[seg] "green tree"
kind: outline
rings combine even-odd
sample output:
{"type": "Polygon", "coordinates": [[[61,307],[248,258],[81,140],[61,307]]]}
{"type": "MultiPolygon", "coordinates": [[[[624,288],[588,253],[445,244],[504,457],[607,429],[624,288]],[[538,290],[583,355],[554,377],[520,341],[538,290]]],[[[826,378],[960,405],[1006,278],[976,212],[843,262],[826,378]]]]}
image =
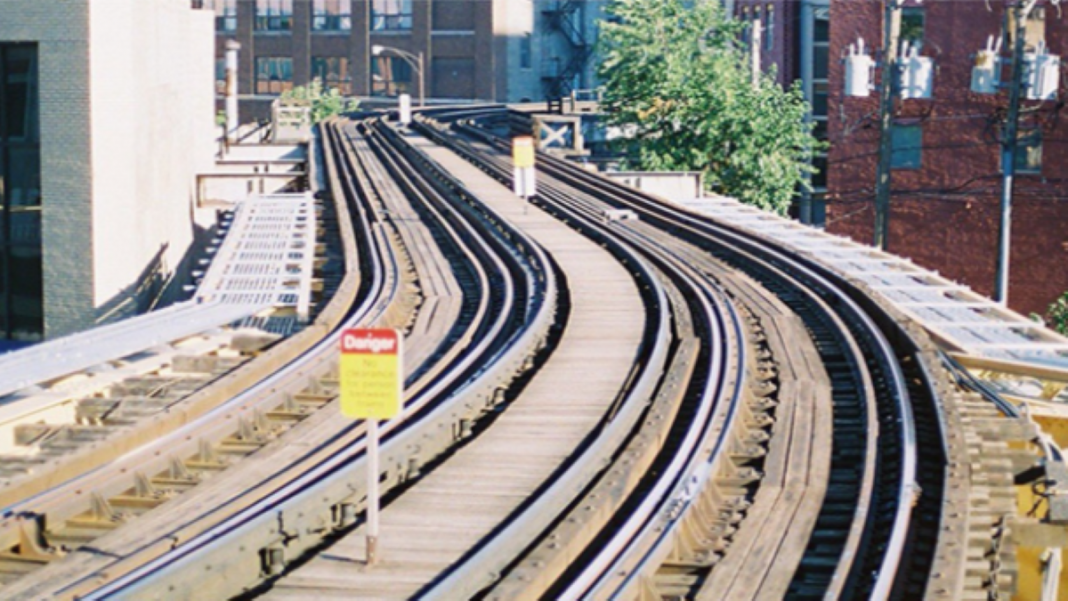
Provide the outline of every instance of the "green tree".
{"type": "Polygon", "coordinates": [[[798,83],[785,90],[776,84],[774,73],[761,74],[759,86],[753,87],[746,49],[739,48],[738,37],[744,25],[729,19],[717,0],[615,0],[607,7],[611,18],[602,24],[600,76],[605,83],[603,107],[610,125],[618,126],[627,136],[628,166],[651,170],[685,170],[702,171],[707,187],[759,207],[784,213],[812,170],[808,160],[820,144],[812,135],[812,124],[804,120],[809,108],[798,83]]]}
{"type": "Polygon", "coordinates": [[[1047,308],[1045,323],[1061,334],[1068,335],[1068,292],[1066,292],[1047,308]]]}
{"type": "Polygon", "coordinates": [[[313,124],[334,115],[357,110],[359,102],[344,97],[334,88],[324,91],[320,80],[316,79],[306,86],[298,86],[284,92],[281,96],[281,103],[285,106],[310,106],[310,117],[313,124]]]}

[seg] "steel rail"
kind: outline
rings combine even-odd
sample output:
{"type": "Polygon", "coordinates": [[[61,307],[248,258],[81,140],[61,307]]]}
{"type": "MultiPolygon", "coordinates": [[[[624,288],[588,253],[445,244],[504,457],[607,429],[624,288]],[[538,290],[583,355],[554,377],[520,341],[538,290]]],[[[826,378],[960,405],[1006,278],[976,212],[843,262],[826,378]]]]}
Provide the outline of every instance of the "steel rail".
{"type": "MultiPolygon", "coordinates": [[[[673,501],[680,502],[669,508],[672,513],[678,512],[672,524],[677,523],[696,492],[695,484],[703,486],[714,471],[712,467],[724,458],[720,452],[725,441],[734,434],[734,421],[744,385],[744,352],[735,363],[734,385],[728,389],[723,382],[724,356],[731,345],[723,331],[727,324],[719,312],[724,312],[729,316],[735,343],[741,340],[738,317],[729,303],[718,301],[707,292],[711,284],[697,284],[698,275],[691,273],[685,262],[671,256],[661,243],[630,230],[629,240],[646,254],[655,257],[660,269],[677,272],[692,296],[698,297],[706,322],[714,324],[711,339],[720,343],[712,346],[712,355],[709,360],[714,387],[706,389],[699,400],[700,409],[692,421],[700,425],[689,429],[674,458],[639,505],[622,525],[615,527],[615,533],[594,558],[559,596],[563,598],[578,598],[587,594],[601,596],[594,584],[603,574],[617,573],[623,557],[651,527],[651,518],[673,501]],[[717,433],[707,463],[700,463],[698,451],[709,445],[696,443],[710,437],[713,426],[717,433]],[[714,303],[723,307],[713,309],[714,303]]],[[[591,205],[580,206],[579,198],[563,193],[552,186],[543,184],[543,197],[550,199],[557,207],[570,206],[565,211],[569,219],[597,219],[603,212],[591,205]]],[[[661,529],[658,544],[667,541],[672,529],[670,525],[667,529],[661,529]]],[[[507,167],[500,161],[495,161],[496,172],[507,174],[507,167]]],[[[633,575],[642,570],[628,571],[633,575]]],[[[623,586],[632,584],[629,578],[623,586]]],[[[484,156],[482,161],[493,162],[484,156]]]]}
{"type": "MultiPolygon", "coordinates": [[[[622,526],[615,526],[616,533],[572,586],[560,594],[561,598],[578,598],[597,576],[614,570],[610,566],[634,541],[648,525],[652,516],[673,500],[678,500],[697,478],[708,479],[708,464],[699,463],[698,455],[708,444],[697,444],[709,437],[713,427],[717,433],[712,457],[717,457],[725,440],[734,433],[733,422],[744,385],[744,352],[734,361],[733,387],[725,385],[728,349],[740,342],[741,325],[730,304],[709,293],[710,283],[697,283],[702,278],[685,263],[664,250],[662,245],[646,237],[637,236],[627,228],[620,229],[610,228],[599,224],[602,211],[549,185],[543,185],[541,196],[550,199],[564,214],[569,223],[582,222],[586,228],[603,230],[633,246],[656,263],[661,271],[668,272],[688,294],[709,329],[710,344],[706,370],[713,385],[699,394],[697,414],[692,417],[693,422],[702,425],[687,430],[674,458],[656,481],[639,506],[622,526]],[[725,330],[728,319],[733,324],[730,337],[725,330]]],[[[498,177],[507,178],[508,165],[489,157],[477,157],[486,169],[491,169],[498,177]]]]}
{"type": "MultiPolygon", "coordinates": [[[[80,490],[96,490],[103,496],[120,492],[133,486],[132,479],[136,473],[154,473],[163,469],[177,457],[187,456],[202,450],[202,440],[218,440],[234,430],[233,420],[228,419],[230,415],[251,415],[254,408],[278,405],[280,396],[296,393],[305,386],[310,374],[328,372],[334,365],[324,359],[336,348],[339,332],[335,319],[343,313],[349,314],[342,325],[382,314],[386,307],[380,296],[396,296],[396,277],[381,277],[386,271],[381,263],[388,254],[386,243],[378,233],[372,236],[374,252],[369,245],[357,252],[352,227],[341,220],[343,239],[352,241],[352,251],[346,259],[349,265],[363,264],[365,273],[380,275],[372,278],[360,278],[355,269],[351,269],[342,288],[352,290],[351,296],[342,294],[336,302],[350,304],[357,300],[355,307],[338,308],[335,304],[320,315],[323,324],[332,324],[325,338],[326,328],[314,326],[304,331],[320,337],[320,341],[299,354],[288,366],[269,371],[265,378],[164,437],[130,452],[117,461],[85,473],[45,492],[34,496],[9,508],[10,515],[20,516],[0,522],[0,532],[14,531],[7,536],[17,536],[19,529],[24,527],[21,516],[45,516],[54,523],[70,518],[79,511],[76,501],[86,506],[92,500],[80,490]]],[[[17,582],[7,590],[19,588],[17,582]]],[[[356,219],[365,219],[361,214],[356,219]]]]}
{"type": "MultiPolygon", "coordinates": [[[[758,251],[790,267],[795,273],[802,274],[825,291],[837,297],[838,309],[850,321],[857,322],[879,351],[879,360],[893,384],[892,402],[900,419],[900,428],[894,435],[899,439],[903,455],[903,460],[897,486],[893,525],[877,569],[877,577],[869,592],[879,598],[888,596],[895,580],[898,576],[897,569],[908,533],[912,507],[918,491],[915,481],[917,456],[915,427],[906,387],[896,355],[880,329],[855,302],[822,276],[777,250],[765,248],[758,251]]],[[[716,236],[717,244],[724,244],[725,239],[751,247],[753,243],[742,239],[738,234],[703,223],[698,219],[682,219],[671,215],[672,211],[637,193],[612,184],[606,184],[599,178],[595,183],[614,191],[617,199],[645,212],[653,212],[675,224],[716,236]]],[[[854,561],[846,575],[842,572],[833,578],[847,593],[861,576],[865,563],[854,561]]],[[[594,178],[567,166],[571,172],[572,182],[585,180],[586,184],[594,178]]],[[[566,166],[547,156],[544,162],[552,165],[551,169],[563,171],[566,166]]],[[[868,539],[875,513],[869,512],[863,540],[868,539]]],[[[858,550],[871,547],[857,540],[853,547],[858,550]]]]}
{"type": "MultiPolygon", "coordinates": [[[[710,324],[712,345],[709,361],[713,386],[706,388],[699,401],[699,408],[668,466],[656,479],[656,483],[596,556],[560,594],[561,599],[578,599],[589,595],[600,596],[604,585],[603,576],[620,572],[630,556],[638,553],[642,555],[635,563],[639,566],[652,564],[650,559],[657,548],[663,549],[674,533],[674,528],[725,457],[722,453],[725,444],[735,433],[735,420],[747,380],[744,373],[746,360],[740,319],[732,304],[723,298],[710,282],[698,283],[696,274],[689,273],[686,264],[671,256],[652,240],[646,238],[641,247],[648,253],[661,255],[664,266],[673,265],[678,277],[687,283],[691,294],[697,296],[706,323],[710,324]],[[654,522],[655,517],[673,513],[666,525],[654,522]],[[738,355],[731,363],[726,362],[732,348],[738,355]],[[650,544],[642,541],[652,535],[656,540],[650,544]],[[733,366],[734,374],[727,372],[733,366]]],[[[641,569],[628,568],[631,575],[619,588],[629,587],[641,569]]]]}
{"type": "MultiPolygon", "coordinates": [[[[323,498],[348,498],[354,493],[349,477],[351,460],[362,457],[362,442],[357,442],[329,460],[322,462],[293,481],[228,519],[190,540],[174,552],[161,556],[93,595],[102,597],[117,591],[149,590],[180,579],[181,568],[199,557],[225,554],[227,547],[220,534],[235,535],[242,540],[277,538],[278,531],[271,532],[271,526],[284,515],[289,520],[298,522],[301,509],[324,503],[323,498]]],[[[429,400],[449,391],[452,404],[463,401],[466,394],[484,399],[493,396],[497,387],[511,376],[544,335],[549,325],[552,311],[551,296],[545,295],[540,303],[523,304],[537,309],[536,314],[528,315],[524,323],[536,324],[516,333],[503,331],[508,316],[499,313],[494,323],[452,372],[467,377],[462,383],[440,380],[423,391],[424,402],[415,401],[406,407],[404,417],[385,423],[384,456],[407,454],[407,450],[425,441],[425,434],[406,424],[407,418],[419,413],[424,414],[419,421],[432,431],[444,423],[451,423],[456,409],[443,402],[430,404],[429,400]],[[502,340],[519,344],[516,358],[500,353],[498,348],[502,340]]],[[[545,258],[527,241],[525,250],[543,266],[530,272],[541,273],[539,289],[552,293],[555,285],[547,274],[545,258]]],[[[502,274],[508,272],[500,265],[502,274]]]]}
{"type": "MultiPolygon", "coordinates": [[[[900,418],[900,428],[894,435],[899,439],[903,457],[896,495],[893,526],[877,569],[877,578],[870,590],[878,599],[888,596],[895,580],[898,576],[897,569],[908,533],[912,507],[918,491],[915,483],[917,455],[915,427],[906,387],[894,350],[871,318],[850,298],[828,280],[800,262],[793,260],[781,251],[765,247],[754,250],[790,267],[796,273],[802,274],[821,288],[837,297],[838,308],[846,317],[847,321],[854,321],[868,332],[867,336],[877,347],[882,365],[895,386],[891,401],[895,406],[895,412],[900,418]]],[[[706,223],[697,218],[682,218],[683,211],[674,211],[651,198],[585,173],[550,157],[544,157],[549,171],[557,174],[566,170],[572,182],[597,185],[614,192],[617,201],[647,213],[651,212],[677,226],[685,227],[716,238],[718,244],[724,244],[726,240],[752,248],[756,245],[742,238],[738,233],[706,223]]],[[[847,591],[850,583],[861,577],[858,573],[864,562],[855,562],[845,582],[847,591]]],[[[843,576],[835,576],[834,581],[842,582],[843,576]]]]}
{"type": "MultiPolygon", "coordinates": [[[[897,574],[897,569],[908,533],[911,511],[917,492],[915,481],[916,462],[915,433],[907,391],[893,351],[883,335],[869,318],[844,294],[839,294],[840,300],[852,314],[853,319],[872,334],[872,339],[882,352],[882,365],[894,384],[893,403],[903,425],[896,435],[905,454],[896,495],[896,506],[891,532],[886,542],[886,550],[878,567],[878,577],[871,590],[875,593],[888,595],[897,574]]],[[[569,183],[590,194],[602,189],[612,190],[615,194],[614,203],[651,212],[667,221],[706,233],[713,228],[709,225],[693,226],[698,219],[681,219],[673,215],[682,215],[683,211],[674,211],[653,200],[592,175],[578,170],[555,159],[546,156],[541,166],[554,175],[569,169],[569,183]]],[[[856,562],[851,569],[849,578],[844,584],[848,587],[855,583],[864,562],[856,562]]],[[[772,251],[768,251],[780,262],[788,261],[783,254],[772,251]]],[[[823,278],[816,276],[817,280],[828,289],[835,289],[823,278]]],[[[869,532],[872,520],[868,518],[869,527],[863,531],[869,532]]],[[[730,232],[736,241],[739,237],[737,233],[730,232]]],[[[835,581],[842,583],[843,577],[835,577],[835,581]]],[[[723,231],[717,231],[717,235],[723,236],[723,231]]]]}
{"type": "MultiPolygon", "coordinates": [[[[160,461],[167,462],[168,458],[182,451],[197,451],[188,445],[161,446],[157,443],[160,452],[151,454],[152,459],[130,461],[130,454],[108,468],[100,467],[85,472],[49,490],[27,496],[5,508],[4,513],[7,519],[0,523],[0,532],[19,528],[19,520],[11,516],[22,515],[49,516],[52,523],[59,523],[77,510],[68,507],[58,511],[59,506],[81,497],[85,505],[89,503],[88,495],[80,495],[73,491],[85,488],[104,493],[129,488],[134,472],[160,468],[160,461]],[[128,484],[114,484],[122,479],[128,484]],[[102,476],[109,469],[111,476],[102,476]],[[129,473],[119,475],[124,470],[129,473]]],[[[345,304],[344,312],[352,311],[349,305],[360,291],[367,300],[376,293],[365,285],[360,289],[360,279],[354,268],[340,287],[341,293],[321,314],[317,322],[306,331],[305,338],[335,327],[341,314],[340,304],[345,304]]],[[[252,407],[248,402],[252,395],[229,397],[224,404],[208,410],[209,415],[216,416],[224,412],[252,407]]],[[[354,244],[345,260],[352,266],[358,262],[356,248],[354,244]]],[[[342,222],[342,238],[353,240],[352,229],[342,222]]],[[[361,312],[370,311],[374,304],[364,300],[364,307],[357,310],[361,312]]],[[[274,374],[273,366],[269,363],[263,373],[274,374]]],[[[180,405],[171,409],[175,414],[184,410],[180,405]]],[[[297,360],[306,357],[308,353],[300,353],[297,360]]],[[[190,419],[196,417],[197,413],[189,413],[190,419]]],[[[210,390],[201,394],[211,394],[210,390]]],[[[212,417],[202,418],[211,421],[212,417]]],[[[261,384],[260,388],[268,388],[261,384]]]]}
{"type": "Polygon", "coordinates": [[[607,230],[596,238],[631,268],[633,275],[647,290],[644,295],[653,299],[649,303],[650,314],[646,337],[636,361],[638,375],[621,395],[617,411],[607,419],[593,442],[570,461],[570,465],[539,493],[536,502],[497,529],[489,542],[484,542],[438,580],[420,591],[420,597],[431,599],[447,599],[467,597],[477,594],[479,590],[491,584],[499,572],[530,544],[526,532],[541,531],[585,488],[600,468],[591,470],[589,466],[602,466],[631,433],[660,377],[660,369],[667,361],[668,348],[669,306],[662,287],[652,275],[646,261],[607,230]]]}
{"type": "Polygon", "coordinates": [[[267,307],[222,304],[218,302],[200,303],[193,301],[184,301],[169,307],[76,334],[44,342],[26,349],[7,353],[0,357],[0,406],[7,410],[25,403],[17,397],[20,391],[65,377],[157,346],[187,339],[210,329],[224,326],[267,307]]]}

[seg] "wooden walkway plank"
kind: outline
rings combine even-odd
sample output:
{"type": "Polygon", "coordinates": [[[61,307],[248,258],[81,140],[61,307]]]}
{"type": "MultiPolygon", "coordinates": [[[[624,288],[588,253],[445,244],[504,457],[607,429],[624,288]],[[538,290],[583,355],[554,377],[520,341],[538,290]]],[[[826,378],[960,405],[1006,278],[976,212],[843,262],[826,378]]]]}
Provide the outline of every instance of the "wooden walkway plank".
{"type": "Polygon", "coordinates": [[[570,321],[560,340],[560,346],[493,425],[382,510],[379,545],[381,561],[370,569],[363,565],[365,532],[360,528],[283,579],[264,596],[269,599],[329,599],[340,591],[349,598],[410,598],[469,551],[470,546],[489,535],[557,470],[601,419],[625,384],[637,352],[645,322],[644,307],[632,277],[610,254],[535,207],[526,207],[507,189],[450,152],[419,138],[413,140],[503,217],[535,238],[566,272],[571,300],[570,321]]]}

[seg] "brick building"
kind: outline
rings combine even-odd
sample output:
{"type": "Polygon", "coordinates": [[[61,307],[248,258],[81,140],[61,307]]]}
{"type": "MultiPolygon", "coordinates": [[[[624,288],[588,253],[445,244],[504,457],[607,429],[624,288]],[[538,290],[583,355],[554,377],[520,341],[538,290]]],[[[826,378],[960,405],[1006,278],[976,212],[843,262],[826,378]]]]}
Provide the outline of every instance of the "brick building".
{"type": "MultiPolygon", "coordinates": [[[[970,91],[971,71],[977,52],[986,47],[988,36],[1003,35],[1006,18],[1005,3],[959,0],[919,3],[910,0],[904,6],[902,38],[936,61],[933,95],[931,99],[894,99],[893,127],[894,143],[888,249],[990,295],[994,290],[1001,194],[1000,133],[1008,103],[1007,90],[992,96],[970,91]]],[[[737,18],[773,24],[766,31],[776,38],[764,47],[763,63],[777,63],[782,83],[800,79],[812,104],[817,135],[831,142],[828,154],[815,162],[824,171],[813,179],[816,194],[800,203],[800,219],[869,244],[873,239],[875,178],[879,144],[879,103],[876,91],[868,98],[844,97],[844,55],[860,37],[878,54],[884,34],[884,3],[849,0],[787,1],[736,0],[730,10],[737,18]]],[[[1009,306],[1020,311],[1042,313],[1068,286],[1068,156],[1064,152],[1068,126],[1062,118],[1064,92],[1055,101],[1024,101],[1013,206],[1009,306]]],[[[1053,55],[1068,55],[1068,19],[1049,3],[1040,1],[1027,26],[1027,47],[1032,50],[1042,41],[1053,55]]]]}
{"type": "Polygon", "coordinates": [[[61,17],[53,4],[34,0],[5,0],[0,7],[0,340],[32,341],[65,334],[135,313],[147,307],[179,267],[194,237],[193,208],[196,172],[211,168],[214,153],[211,75],[212,25],[210,17],[191,9],[187,0],[71,0],[64,2],[61,17]]]}
{"type": "MultiPolygon", "coordinates": [[[[905,6],[902,36],[937,63],[932,99],[895,100],[893,123],[892,187],[888,249],[964,283],[985,294],[992,294],[995,280],[1001,180],[999,137],[1008,101],[1007,90],[992,96],[970,91],[971,75],[975,54],[987,45],[988,36],[1001,34],[1005,23],[1005,4],[954,0],[905,6]]],[[[1062,91],[1054,101],[1024,101],[1021,113],[1011,244],[1009,306],[1022,312],[1041,312],[1068,287],[1068,156],[1064,151],[1068,135],[1062,91]]],[[[874,213],[873,194],[878,144],[878,98],[843,98],[844,64],[831,60],[828,133],[831,143],[827,188],[827,229],[870,243],[873,236],[874,213]]],[[[836,0],[831,3],[830,55],[836,57],[859,36],[881,45],[883,16],[881,4],[836,0]]],[[[1029,52],[1043,42],[1053,54],[1068,55],[1068,23],[1055,7],[1039,5],[1027,26],[1026,44],[1029,52]]]]}
{"type": "Polygon", "coordinates": [[[194,4],[216,12],[216,82],[220,95],[225,87],[224,54],[227,40],[240,42],[238,86],[246,116],[264,117],[273,98],[284,91],[316,79],[348,96],[393,96],[418,92],[418,74],[409,62],[391,52],[371,53],[375,45],[423,56],[427,97],[437,101],[458,100],[514,101],[537,100],[587,85],[592,76],[590,58],[595,40],[596,23],[606,0],[194,0],[194,4]]]}

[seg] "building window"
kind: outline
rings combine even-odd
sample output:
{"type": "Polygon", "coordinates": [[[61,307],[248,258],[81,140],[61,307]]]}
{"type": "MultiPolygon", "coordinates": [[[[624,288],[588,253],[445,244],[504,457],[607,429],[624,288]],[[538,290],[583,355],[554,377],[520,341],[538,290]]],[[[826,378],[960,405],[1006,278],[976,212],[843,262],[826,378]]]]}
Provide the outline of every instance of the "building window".
{"type": "Polygon", "coordinates": [[[482,0],[449,0],[431,2],[431,23],[434,32],[474,32],[476,19],[476,7],[482,0]]]}
{"type": "MultiPolygon", "coordinates": [[[[1039,44],[1045,41],[1045,27],[1046,23],[1045,14],[1045,9],[1041,7],[1034,7],[1029,15],[1025,31],[1025,51],[1030,52],[1035,52],[1039,44]]],[[[1011,50],[1014,46],[1016,26],[1015,11],[1010,10],[1008,13],[1008,48],[1011,50]]]]}
{"type": "Polygon", "coordinates": [[[892,152],[891,157],[891,169],[921,169],[922,155],[922,129],[920,125],[908,125],[894,124],[891,129],[892,152]]]}
{"type": "Polygon", "coordinates": [[[773,5],[768,4],[766,9],[765,26],[764,49],[766,51],[770,51],[774,49],[775,23],[775,15],[773,5]]]}
{"type": "Polygon", "coordinates": [[[918,49],[923,49],[925,29],[925,15],[923,7],[910,7],[902,9],[901,18],[900,43],[903,48],[907,44],[918,49]]]}
{"type": "Polygon", "coordinates": [[[236,31],[237,25],[237,0],[205,0],[203,4],[203,8],[213,9],[216,15],[215,22],[215,26],[216,32],[228,33],[236,31]]]}
{"type": "Polygon", "coordinates": [[[1023,174],[1040,174],[1042,166],[1042,130],[1034,126],[1034,128],[1020,128],[1017,135],[1017,145],[1015,159],[1015,172],[1023,174]]]}
{"type": "Polygon", "coordinates": [[[256,9],[255,30],[260,31],[292,31],[293,0],[256,0],[256,9]]]}
{"type": "Polygon", "coordinates": [[[349,68],[349,61],[347,57],[313,57],[311,62],[312,78],[320,81],[325,89],[336,89],[341,95],[352,95],[352,81],[349,68]]]}
{"type": "Polygon", "coordinates": [[[827,116],[827,100],[829,84],[828,76],[829,62],[829,12],[827,8],[813,10],[813,19],[812,63],[811,67],[812,79],[812,114],[815,119],[825,121],[827,116]]]}
{"type": "Polygon", "coordinates": [[[525,69],[532,69],[532,33],[526,33],[520,41],[520,68],[525,69]]]}
{"type": "MultiPolygon", "coordinates": [[[[814,125],[813,134],[820,140],[827,140],[827,113],[829,84],[828,79],[829,55],[829,7],[813,7],[807,11],[802,12],[804,18],[810,20],[808,29],[812,31],[811,50],[802,54],[802,71],[809,80],[805,88],[807,97],[811,104],[811,119],[814,125]]],[[[812,157],[812,165],[816,170],[811,177],[812,193],[805,192],[803,198],[807,199],[809,210],[808,218],[810,224],[821,227],[825,224],[825,199],[827,176],[827,155],[825,149],[812,157]]]]}
{"type": "Polygon", "coordinates": [[[313,31],[351,31],[351,0],[314,0],[312,25],[313,31]]]}
{"type": "Polygon", "coordinates": [[[256,94],[280,94],[292,88],[292,57],[256,57],[256,94]]]}
{"type": "Polygon", "coordinates": [[[40,152],[37,52],[36,44],[16,44],[0,44],[0,337],[11,340],[38,341],[44,336],[42,252],[41,247],[41,211],[40,152]]]}
{"type": "Polygon", "coordinates": [[[750,43],[751,35],[750,9],[748,5],[742,8],[741,15],[741,20],[744,26],[742,30],[742,42],[746,47],[750,43]]]}
{"type": "Polygon", "coordinates": [[[410,30],[412,26],[412,0],[372,0],[371,9],[371,30],[378,31],[410,30]]]}
{"type": "Polygon", "coordinates": [[[215,87],[217,95],[225,95],[226,91],[226,62],[224,58],[217,58],[215,61],[215,87]]]}
{"type": "Polygon", "coordinates": [[[412,86],[412,70],[409,64],[401,58],[387,56],[372,57],[371,69],[372,79],[372,96],[396,96],[403,93],[409,93],[412,86]]]}

